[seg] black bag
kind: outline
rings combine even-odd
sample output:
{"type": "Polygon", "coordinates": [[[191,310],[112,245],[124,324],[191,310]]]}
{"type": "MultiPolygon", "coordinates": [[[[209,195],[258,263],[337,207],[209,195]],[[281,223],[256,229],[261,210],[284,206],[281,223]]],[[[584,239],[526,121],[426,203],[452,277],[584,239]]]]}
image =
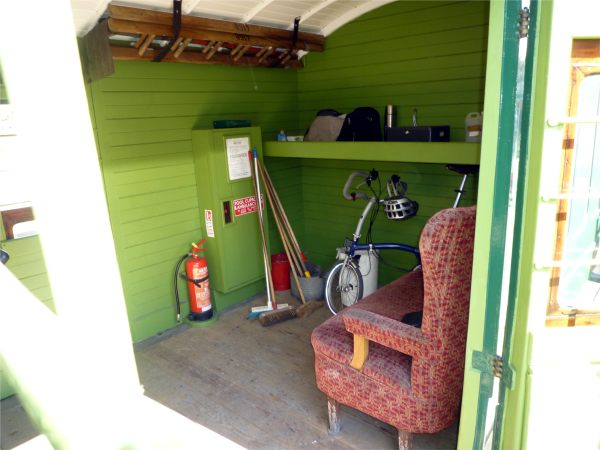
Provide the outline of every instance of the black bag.
{"type": "Polygon", "coordinates": [[[375,109],[371,107],[358,107],[352,113],[347,114],[339,135],[336,141],[382,141],[383,137],[382,132],[379,112],[375,109]]]}

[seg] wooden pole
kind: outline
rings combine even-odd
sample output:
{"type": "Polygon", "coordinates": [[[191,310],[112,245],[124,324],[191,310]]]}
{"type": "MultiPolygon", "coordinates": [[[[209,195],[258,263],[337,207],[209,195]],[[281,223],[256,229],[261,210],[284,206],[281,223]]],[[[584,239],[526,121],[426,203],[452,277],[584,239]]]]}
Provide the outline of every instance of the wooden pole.
{"type": "MultiPolygon", "coordinates": [[[[306,302],[300,281],[296,272],[301,273],[296,261],[292,261],[292,253],[288,239],[282,227],[281,220],[279,216],[280,212],[273,208],[273,215],[275,219],[276,226],[282,239],[284,250],[289,261],[294,267],[291,271],[299,293],[302,303],[305,304],[306,302]]],[[[259,165],[259,171],[264,183],[266,187],[266,191],[269,202],[274,205],[272,194],[268,184],[266,183],[264,175],[264,169],[262,165],[259,165]]]]}
{"type": "Polygon", "coordinates": [[[255,193],[259,217],[259,226],[261,237],[262,249],[264,261],[266,283],[268,306],[275,310],[277,309],[277,305],[271,273],[270,258],[266,243],[266,234],[264,224],[263,210],[261,204],[259,178],[257,167],[258,156],[253,151],[248,151],[251,168],[251,176],[255,193]]]}
{"type": "Polygon", "coordinates": [[[264,172],[266,183],[272,187],[273,196],[276,207],[280,209],[283,222],[284,226],[288,233],[291,239],[290,239],[295,252],[297,253],[303,272],[306,278],[310,278],[310,273],[307,269],[302,259],[302,253],[299,245],[281,202],[268,173],[268,172],[262,163],[260,163],[264,172]]]}
{"type": "Polygon", "coordinates": [[[192,41],[192,39],[190,38],[186,38],[179,46],[175,51],[173,56],[176,58],[178,58],[185,49],[192,41]]]}
{"type": "Polygon", "coordinates": [[[145,40],[138,50],[138,55],[143,55],[147,49],[154,39],[156,35],[152,34],[148,34],[145,39],[145,40]]]}
{"type": "Polygon", "coordinates": [[[282,216],[282,211],[274,200],[275,193],[274,186],[266,181],[264,169],[264,166],[260,165],[259,169],[268,193],[271,195],[270,200],[273,209],[277,214],[277,218],[282,228],[279,229],[282,240],[288,245],[291,254],[290,261],[295,269],[296,269],[299,276],[304,276],[302,266],[300,262],[302,259],[300,254],[296,254],[294,250],[289,237],[284,226],[282,216]]]}

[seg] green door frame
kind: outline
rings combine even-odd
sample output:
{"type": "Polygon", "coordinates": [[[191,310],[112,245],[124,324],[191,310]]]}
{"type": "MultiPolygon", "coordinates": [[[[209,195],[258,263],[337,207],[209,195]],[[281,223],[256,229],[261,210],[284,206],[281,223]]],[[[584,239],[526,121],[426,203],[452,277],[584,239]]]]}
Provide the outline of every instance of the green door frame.
{"type": "Polygon", "coordinates": [[[507,0],[503,2],[492,2],[490,10],[490,24],[484,129],[494,131],[484,136],[480,176],[478,217],[473,278],[472,301],[466,359],[462,414],[458,448],[482,449],[483,445],[489,400],[492,396],[494,385],[494,361],[501,362],[499,401],[495,412],[493,448],[500,448],[506,388],[512,388],[514,371],[509,363],[519,269],[523,205],[526,173],[533,59],[536,38],[537,2],[532,1],[527,57],[523,82],[522,115],[517,108],[519,76],[519,20],[521,1],[507,0]],[[510,272],[505,271],[507,240],[509,229],[509,201],[511,189],[512,164],[516,156],[519,162],[515,201],[514,233],[511,241],[510,272]],[[503,286],[509,284],[504,331],[500,327],[500,312],[503,286]],[[503,351],[501,358],[496,357],[499,332],[504,332],[503,351]],[[480,205],[492,204],[490,210],[480,205]]]}
{"type": "Polygon", "coordinates": [[[507,376],[500,377],[499,395],[498,402],[495,413],[494,423],[493,448],[497,449],[501,448],[505,415],[506,402],[509,394],[508,390],[514,388],[514,380],[515,371],[511,364],[511,360],[518,285],[521,268],[521,251],[524,240],[523,222],[525,211],[525,194],[527,186],[527,174],[529,166],[529,144],[531,117],[534,64],[538,39],[539,10],[540,2],[536,0],[530,0],[530,24],[528,33],[527,52],[523,76],[522,109],[521,114],[518,175],[515,193],[515,204],[514,231],[512,247],[508,297],[502,352],[503,365],[508,369],[507,376]]]}

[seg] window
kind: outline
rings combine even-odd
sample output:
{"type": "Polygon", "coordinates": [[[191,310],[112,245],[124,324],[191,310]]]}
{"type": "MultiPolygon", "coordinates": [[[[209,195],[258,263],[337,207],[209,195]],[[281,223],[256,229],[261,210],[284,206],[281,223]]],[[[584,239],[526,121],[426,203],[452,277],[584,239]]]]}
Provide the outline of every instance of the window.
{"type": "Polygon", "coordinates": [[[571,62],[571,89],[564,135],[560,186],[557,197],[559,199],[556,218],[556,238],[546,325],[551,326],[572,326],[600,324],[600,125],[598,121],[600,114],[600,40],[576,40],[573,44],[571,62]]]}

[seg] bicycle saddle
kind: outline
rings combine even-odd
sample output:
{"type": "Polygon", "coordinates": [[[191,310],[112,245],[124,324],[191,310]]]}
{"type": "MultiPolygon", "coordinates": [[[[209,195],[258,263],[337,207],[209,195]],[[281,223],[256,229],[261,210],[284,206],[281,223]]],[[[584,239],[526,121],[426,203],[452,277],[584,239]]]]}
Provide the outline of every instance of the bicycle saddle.
{"type": "Polygon", "coordinates": [[[479,165],[471,165],[451,164],[447,164],[446,166],[448,169],[453,171],[462,175],[470,175],[477,174],[479,171],[479,165]]]}

